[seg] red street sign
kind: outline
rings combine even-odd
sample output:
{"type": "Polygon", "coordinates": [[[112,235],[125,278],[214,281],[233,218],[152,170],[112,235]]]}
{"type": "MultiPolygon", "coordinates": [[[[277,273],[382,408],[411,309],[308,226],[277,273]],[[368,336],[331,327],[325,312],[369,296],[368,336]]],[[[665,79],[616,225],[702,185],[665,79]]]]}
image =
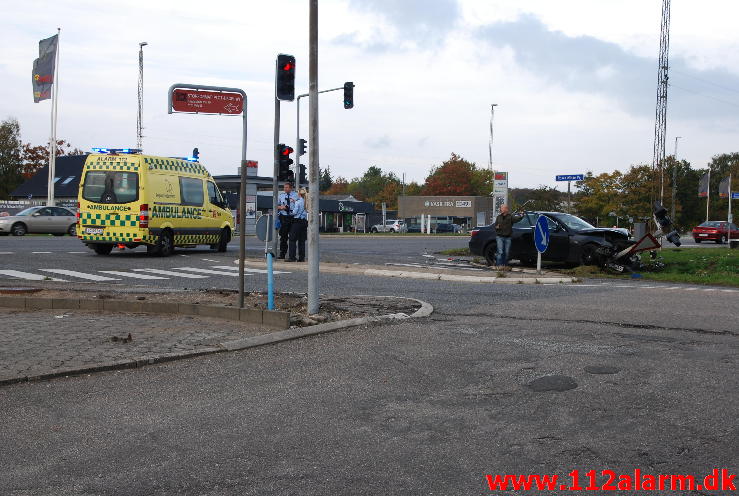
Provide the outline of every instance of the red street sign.
{"type": "Polygon", "coordinates": [[[173,91],[172,98],[172,109],[176,112],[219,114],[240,115],[243,110],[243,96],[239,93],[213,91],[177,88],[173,91]]]}

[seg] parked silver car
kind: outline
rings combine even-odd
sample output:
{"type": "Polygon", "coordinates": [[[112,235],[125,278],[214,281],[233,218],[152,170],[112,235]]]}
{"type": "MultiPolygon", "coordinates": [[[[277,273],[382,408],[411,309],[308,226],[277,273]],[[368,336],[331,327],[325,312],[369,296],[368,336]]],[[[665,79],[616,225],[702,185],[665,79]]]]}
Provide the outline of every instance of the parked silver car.
{"type": "Polygon", "coordinates": [[[0,235],[6,235],[11,234],[15,236],[22,236],[28,233],[42,233],[60,235],[68,234],[72,236],[76,236],[76,225],[77,221],[76,214],[66,208],[58,207],[39,206],[28,208],[14,215],[0,217],[0,235]]]}
{"type": "Polygon", "coordinates": [[[408,231],[408,228],[404,220],[386,220],[385,225],[381,224],[382,223],[372,226],[371,231],[372,233],[385,232],[392,232],[390,233],[402,232],[404,233],[408,231]]]}

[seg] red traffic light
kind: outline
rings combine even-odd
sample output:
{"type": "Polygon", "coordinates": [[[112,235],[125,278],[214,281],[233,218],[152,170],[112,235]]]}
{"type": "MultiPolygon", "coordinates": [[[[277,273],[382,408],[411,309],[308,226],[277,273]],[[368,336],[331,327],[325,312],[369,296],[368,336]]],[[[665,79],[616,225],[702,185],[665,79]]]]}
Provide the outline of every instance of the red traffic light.
{"type": "Polygon", "coordinates": [[[294,66],[291,62],[287,62],[282,68],[282,70],[287,71],[293,70],[294,66]]]}
{"type": "Polygon", "coordinates": [[[293,153],[294,149],[293,148],[288,146],[284,146],[281,151],[281,154],[284,156],[288,156],[293,153]]]}

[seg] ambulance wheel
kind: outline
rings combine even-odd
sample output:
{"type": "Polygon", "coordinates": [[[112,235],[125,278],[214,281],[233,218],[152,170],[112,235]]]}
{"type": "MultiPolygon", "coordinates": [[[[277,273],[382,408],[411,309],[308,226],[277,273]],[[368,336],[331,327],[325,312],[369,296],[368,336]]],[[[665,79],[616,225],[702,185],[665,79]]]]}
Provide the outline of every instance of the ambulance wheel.
{"type": "Polygon", "coordinates": [[[115,246],[112,244],[94,244],[93,249],[97,255],[109,255],[115,246]]]}
{"type": "Polygon", "coordinates": [[[162,257],[166,257],[171,256],[174,252],[174,237],[172,231],[166,228],[160,235],[156,246],[156,250],[155,254],[162,257]]]}
{"type": "Polygon", "coordinates": [[[227,228],[223,228],[220,234],[219,241],[217,245],[215,245],[217,252],[226,252],[228,244],[231,238],[230,230],[227,228]]]}

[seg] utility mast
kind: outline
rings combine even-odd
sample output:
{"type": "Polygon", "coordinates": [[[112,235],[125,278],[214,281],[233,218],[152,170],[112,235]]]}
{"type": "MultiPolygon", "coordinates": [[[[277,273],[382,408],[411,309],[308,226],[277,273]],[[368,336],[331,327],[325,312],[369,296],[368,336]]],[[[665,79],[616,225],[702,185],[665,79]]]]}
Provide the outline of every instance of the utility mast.
{"type": "Polygon", "coordinates": [[[659,169],[660,186],[659,197],[661,203],[663,202],[664,192],[664,176],[666,129],[667,125],[667,95],[669,78],[668,74],[669,68],[668,56],[669,52],[670,26],[670,0],[663,0],[662,5],[662,10],[658,72],[658,81],[656,111],[654,138],[653,163],[653,174],[659,169]]]}
{"type": "Polygon", "coordinates": [[[147,42],[142,42],[138,44],[140,48],[139,53],[139,66],[138,89],[138,102],[137,125],[137,148],[142,150],[143,126],[142,120],[143,118],[143,47],[147,45],[147,42]]]}

